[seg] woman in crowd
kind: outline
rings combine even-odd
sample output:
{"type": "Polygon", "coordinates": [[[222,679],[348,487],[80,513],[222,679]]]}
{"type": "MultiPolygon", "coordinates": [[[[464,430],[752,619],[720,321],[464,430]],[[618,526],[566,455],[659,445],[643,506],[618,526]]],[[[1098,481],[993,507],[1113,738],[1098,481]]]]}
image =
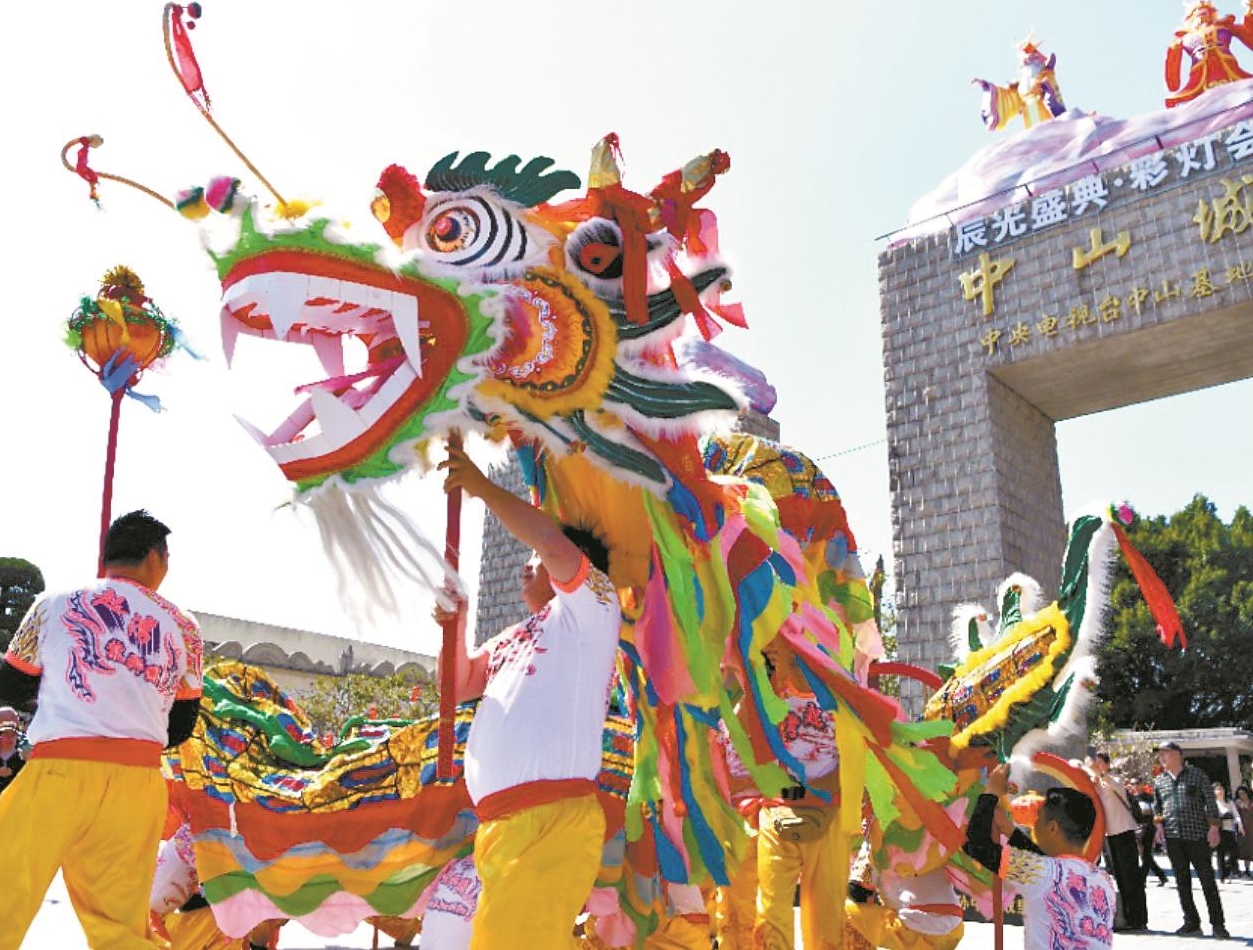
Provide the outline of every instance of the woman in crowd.
{"type": "Polygon", "coordinates": [[[1248,877],[1253,877],[1253,794],[1248,786],[1241,785],[1236,791],[1234,802],[1241,827],[1241,833],[1238,837],[1237,856],[1243,864],[1243,876],[1248,877]]]}
{"type": "Polygon", "coordinates": [[[1244,832],[1238,811],[1233,803],[1227,799],[1225,784],[1216,781],[1213,786],[1220,822],[1220,841],[1216,851],[1217,875],[1221,882],[1226,883],[1229,875],[1233,876],[1238,872],[1237,859],[1237,838],[1244,832]]]}

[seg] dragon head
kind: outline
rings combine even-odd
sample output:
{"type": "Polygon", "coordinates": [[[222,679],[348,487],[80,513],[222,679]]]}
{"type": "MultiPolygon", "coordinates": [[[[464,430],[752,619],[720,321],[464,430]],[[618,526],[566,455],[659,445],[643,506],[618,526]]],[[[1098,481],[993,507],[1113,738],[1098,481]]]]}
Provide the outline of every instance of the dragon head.
{"type": "MultiPolygon", "coordinates": [[[[222,282],[222,345],[229,361],[241,334],[312,348],[326,375],[289,381],[294,403],[276,428],[243,423],[319,517],[328,551],[349,549],[326,528],[328,511],[343,530],[357,531],[371,488],[409,469],[426,466],[426,444],[451,432],[474,432],[517,448],[537,499],[545,497],[544,481],[586,484],[596,474],[664,498],[706,531],[719,519],[694,440],[716,414],[736,413],[745,405],[768,413],[775,394],[761,374],[709,343],[724,321],[743,326],[739,307],[721,304],[729,270],[718,259],[716,220],[696,204],[730,163],[721,151],[699,156],[643,195],[624,188],[619,173],[616,136],[608,136],[593,149],[590,183],[583,195],[555,204],[558,193],[581,185],[575,173],[552,169],[552,159],[507,157],[493,164],[485,152],[446,155],[420,181],[396,164],[382,171],[370,210],[383,228],[376,242],[362,243],[356,229],[304,205],[268,211],[238,193],[238,181],[223,178],[180,194],[177,205],[187,216],[204,219],[205,241],[222,282]],[[357,360],[349,372],[345,352],[357,360]]],[[[646,572],[646,539],[641,538],[634,575],[646,572]]]]}
{"type": "Polygon", "coordinates": [[[707,337],[717,331],[714,314],[741,323],[737,309],[718,305],[728,270],[718,261],[713,216],[692,206],[727,165],[722,152],[703,156],[644,196],[621,188],[611,136],[594,150],[593,184],[584,196],[560,205],[548,203],[558,192],[579,186],[578,177],[539,157],[524,165],[512,155],[491,166],[486,153],[450,154],[432,166],[423,183],[397,165],[384,170],[371,208],[390,240],[359,244],[351,229],[316,212],[270,216],[221,180],[183,195],[181,207],[200,209],[206,196],[233,223],[208,240],[223,290],[221,317],[224,350],[229,361],[240,333],[313,348],[327,375],[318,381],[292,380],[295,406],[277,429],[247,428],[302,493],[335,478],[345,486],[392,476],[415,463],[414,447],[455,427],[535,442],[554,452],[581,452],[663,492],[670,480],[664,462],[648,443],[703,412],[739,410],[751,390],[766,409],[774,396],[758,375],[694,336],[673,347],[689,312],[707,337]],[[349,346],[365,350],[365,370],[346,373],[344,353],[349,346]]]}

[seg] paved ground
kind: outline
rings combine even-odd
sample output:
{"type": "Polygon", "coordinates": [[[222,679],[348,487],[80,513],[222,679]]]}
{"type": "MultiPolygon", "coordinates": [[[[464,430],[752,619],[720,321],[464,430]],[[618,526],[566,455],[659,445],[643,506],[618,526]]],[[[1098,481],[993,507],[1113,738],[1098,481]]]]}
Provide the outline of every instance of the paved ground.
{"type": "MultiPolygon", "coordinates": [[[[1151,933],[1143,935],[1116,935],[1115,946],[1121,950],[1166,950],[1173,947],[1197,947],[1201,941],[1209,942],[1208,920],[1204,921],[1205,938],[1177,938],[1173,931],[1183,923],[1173,882],[1162,889],[1150,878],[1148,893],[1151,933]]],[[[49,892],[40,913],[22,945],[25,950],[76,950],[87,947],[59,877],[49,892]]],[[[1228,928],[1233,938],[1226,947],[1253,947],[1253,879],[1240,878],[1220,886],[1228,928]]],[[[295,923],[283,928],[280,950],[361,950],[372,947],[372,930],[365,926],[350,935],[328,939],[311,934],[295,923]]],[[[962,946],[971,950],[993,950],[993,928],[986,924],[968,924],[962,946]]],[[[1004,941],[1007,950],[1022,948],[1021,929],[1009,927],[1004,941]]],[[[1203,898],[1194,880],[1195,899],[1204,916],[1203,898]]],[[[391,941],[383,937],[380,947],[391,947],[391,941]]]]}

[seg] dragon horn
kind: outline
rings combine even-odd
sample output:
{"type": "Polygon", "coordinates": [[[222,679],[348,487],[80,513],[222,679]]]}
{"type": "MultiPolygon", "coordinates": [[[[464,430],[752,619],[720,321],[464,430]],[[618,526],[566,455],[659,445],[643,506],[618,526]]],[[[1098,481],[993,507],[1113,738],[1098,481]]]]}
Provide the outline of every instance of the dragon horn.
{"type": "MultiPolygon", "coordinates": [[[[166,4],[163,11],[163,37],[168,61],[173,72],[199,112],[235,154],[277,200],[280,211],[289,205],[278,191],[237,146],[211,115],[209,98],[204,85],[204,80],[187,31],[194,28],[194,22],[184,24],[182,17],[185,8],[173,2],[166,4]]],[[[190,3],[186,11],[193,21],[199,18],[201,12],[200,3],[190,3]]]]}
{"type": "Polygon", "coordinates": [[[620,152],[619,138],[616,133],[609,133],[593,147],[588,178],[588,189],[601,188],[621,183],[620,152]]]}
{"type": "Polygon", "coordinates": [[[99,204],[97,184],[100,179],[116,181],[136,189],[154,198],[172,210],[176,207],[171,201],[152,189],[129,178],[95,170],[90,167],[88,162],[90,149],[104,144],[102,136],[94,134],[72,139],[64,145],[61,151],[61,160],[67,170],[76,174],[89,184],[91,200],[99,204]],[[75,164],[71,164],[67,157],[69,150],[76,146],[80,147],[75,164]]]}

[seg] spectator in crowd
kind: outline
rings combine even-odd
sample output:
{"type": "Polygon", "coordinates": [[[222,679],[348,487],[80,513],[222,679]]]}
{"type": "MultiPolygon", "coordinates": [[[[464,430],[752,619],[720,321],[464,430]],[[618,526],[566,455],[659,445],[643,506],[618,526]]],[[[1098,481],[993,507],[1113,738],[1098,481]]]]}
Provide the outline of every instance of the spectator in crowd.
{"type": "Polygon", "coordinates": [[[1248,786],[1241,785],[1235,792],[1235,804],[1241,820],[1241,832],[1238,837],[1238,858],[1244,865],[1243,874],[1246,878],[1253,877],[1253,794],[1248,786]]]}
{"type": "Polygon", "coordinates": [[[1137,807],[1133,807],[1122,785],[1111,773],[1110,757],[1107,752],[1098,751],[1085,762],[1085,768],[1093,779],[1105,818],[1105,850],[1108,866],[1115,880],[1122,902],[1123,922],[1118,931],[1141,932],[1147,929],[1148,919],[1145,891],[1145,879],[1140,872],[1140,861],[1136,840],[1138,830],[1137,807]]]}
{"type": "Polygon", "coordinates": [[[1200,769],[1184,762],[1180,746],[1171,740],[1158,747],[1158,755],[1161,771],[1155,778],[1155,818],[1164,830],[1167,854],[1171,862],[1185,923],[1175,932],[1181,936],[1201,933],[1200,919],[1192,894],[1192,872],[1194,868],[1200,880],[1214,936],[1221,939],[1229,938],[1220,896],[1215,881],[1209,850],[1219,844],[1219,815],[1208,777],[1200,769]]]}
{"type": "Polygon", "coordinates": [[[1213,785],[1213,792],[1220,822],[1220,842],[1215,852],[1218,877],[1222,883],[1226,883],[1229,876],[1235,876],[1238,870],[1237,851],[1237,837],[1245,832],[1241,824],[1241,817],[1233,802],[1227,800],[1225,784],[1216,781],[1213,785]]]}
{"type": "Polygon", "coordinates": [[[1167,884],[1167,876],[1157,863],[1154,856],[1157,849],[1158,828],[1154,821],[1153,804],[1153,787],[1151,783],[1144,783],[1135,778],[1127,787],[1128,798],[1136,805],[1138,820],[1140,824],[1138,835],[1141,880],[1146,883],[1148,874],[1152,873],[1157,877],[1159,889],[1167,884]]]}
{"type": "Polygon", "coordinates": [[[4,707],[0,712],[0,794],[12,783],[25,764],[25,758],[21,745],[22,738],[16,713],[9,707],[4,707]],[[11,718],[4,713],[11,713],[11,718]]]}

